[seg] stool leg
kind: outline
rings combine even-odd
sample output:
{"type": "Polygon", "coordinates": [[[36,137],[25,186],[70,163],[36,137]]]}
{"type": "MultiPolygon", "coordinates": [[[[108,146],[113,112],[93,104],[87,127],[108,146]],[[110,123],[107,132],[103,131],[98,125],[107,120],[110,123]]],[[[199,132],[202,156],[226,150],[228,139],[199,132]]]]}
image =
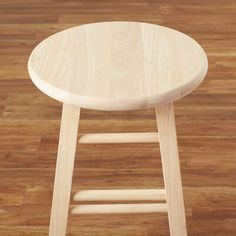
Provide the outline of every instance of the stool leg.
{"type": "Polygon", "coordinates": [[[160,146],[161,155],[162,159],[162,165],[166,192],[170,233],[171,236],[187,236],[186,221],[184,204],[183,197],[181,175],[179,161],[178,147],[177,144],[175,123],[174,112],[174,108],[173,103],[166,104],[156,107],[156,114],[158,127],[160,146]]]}
{"type": "Polygon", "coordinates": [[[53,199],[52,204],[50,225],[49,232],[49,236],[65,236],[66,232],[68,213],[70,200],[71,188],[73,172],[74,163],[76,146],[77,140],[78,127],[80,112],[80,108],[71,105],[63,104],[61,124],[59,142],[57,158],[56,170],[54,186],[53,199]]]}

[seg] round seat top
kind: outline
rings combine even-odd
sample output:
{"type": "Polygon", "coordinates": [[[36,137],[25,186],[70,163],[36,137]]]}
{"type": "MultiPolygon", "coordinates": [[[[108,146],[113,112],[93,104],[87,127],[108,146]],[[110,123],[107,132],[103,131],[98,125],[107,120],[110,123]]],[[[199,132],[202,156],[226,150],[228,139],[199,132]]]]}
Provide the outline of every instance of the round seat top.
{"type": "Polygon", "coordinates": [[[81,107],[86,108],[102,110],[132,110],[153,107],[159,104],[171,102],[189,93],[200,84],[206,74],[208,65],[206,54],[199,44],[194,40],[185,34],[169,28],[147,23],[114,21],[115,22],[102,22],[83,25],[64,30],[49,37],[36,46],[30,56],[28,64],[29,73],[32,80],[38,88],[51,97],[64,103],[71,104],[81,107]]]}

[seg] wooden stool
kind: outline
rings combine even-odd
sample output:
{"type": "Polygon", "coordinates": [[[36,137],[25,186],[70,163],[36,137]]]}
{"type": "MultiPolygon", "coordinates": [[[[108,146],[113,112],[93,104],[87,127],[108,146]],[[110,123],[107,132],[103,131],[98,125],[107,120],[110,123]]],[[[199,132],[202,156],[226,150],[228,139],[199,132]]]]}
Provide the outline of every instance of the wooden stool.
{"type": "Polygon", "coordinates": [[[152,24],[133,22],[103,22],[79,26],[54,34],[39,44],[33,51],[29,59],[28,66],[30,77],[38,88],[51,97],[62,102],[63,106],[57,161],[49,236],[64,236],[66,231],[74,162],[80,113],[80,108],[84,108],[111,111],[124,111],[140,109],[155,108],[158,126],[158,133],[92,133],[83,135],[79,140],[80,143],[117,143],[160,142],[160,149],[162,159],[165,189],[161,190],[156,189],[144,190],[88,190],[80,191],[74,196],[74,200],[80,201],[131,200],[165,200],[167,203],[127,204],[76,205],[71,212],[75,214],[90,214],[168,212],[170,232],[171,236],[187,236],[185,213],[175,125],[173,101],[180,98],[189,93],[200,84],[206,74],[208,65],[207,58],[203,50],[198,43],[186,35],[172,29],[152,24]]]}

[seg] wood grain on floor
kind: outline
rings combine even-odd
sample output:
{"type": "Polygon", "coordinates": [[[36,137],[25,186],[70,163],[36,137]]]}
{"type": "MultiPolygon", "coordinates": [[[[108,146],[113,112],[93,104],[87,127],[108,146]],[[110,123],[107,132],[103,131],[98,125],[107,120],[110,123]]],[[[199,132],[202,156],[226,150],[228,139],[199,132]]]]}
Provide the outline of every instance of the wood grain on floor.
{"type": "MultiPolygon", "coordinates": [[[[44,38],[56,32],[73,26],[91,22],[113,20],[129,20],[149,22],[164,25],[181,31],[196,39],[203,47],[207,53],[209,61],[209,71],[205,80],[199,88],[191,94],[176,102],[176,118],[189,236],[236,236],[236,230],[236,26],[236,2],[232,0],[223,1],[219,0],[180,1],[128,0],[111,1],[105,0],[33,0],[0,0],[0,7],[0,211],[0,236],[48,236],[48,230],[56,157],[61,111],[61,104],[41,93],[30,81],[27,70],[27,60],[32,49],[44,38]]],[[[159,148],[157,144],[88,145],[78,144],[73,183],[73,195],[78,189],[145,188],[154,188],[163,186],[159,148]]],[[[68,235],[73,236],[165,236],[169,235],[167,216],[163,214],[137,214],[139,215],[89,216],[69,216],[68,235]]],[[[100,112],[82,109],[80,129],[80,133],[92,132],[155,131],[156,127],[154,109],[144,111],[120,112],[100,112]]]]}

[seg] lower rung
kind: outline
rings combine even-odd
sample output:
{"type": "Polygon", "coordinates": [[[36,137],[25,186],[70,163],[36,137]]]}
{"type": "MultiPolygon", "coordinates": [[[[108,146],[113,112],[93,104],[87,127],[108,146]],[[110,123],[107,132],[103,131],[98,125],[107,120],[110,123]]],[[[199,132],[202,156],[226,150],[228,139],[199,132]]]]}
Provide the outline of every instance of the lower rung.
{"type": "Polygon", "coordinates": [[[161,201],[166,200],[166,196],[165,189],[122,189],[124,190],[118,189],[114,189],[116,190],[81,190],[76,193],[74,197],[75,202],[76,201],[161,201]]]}
{"type": "Polygon", "coordinates": [[[159,212],[163,213],[167,212],[167,204],[165,203],[155,204],[151,203],[149,204],[110,204],[90,205],[78,205],[74,207],[73,208],[71,212],[73,214],[120,214],[139,213],[155,213],[159,212]]]}

